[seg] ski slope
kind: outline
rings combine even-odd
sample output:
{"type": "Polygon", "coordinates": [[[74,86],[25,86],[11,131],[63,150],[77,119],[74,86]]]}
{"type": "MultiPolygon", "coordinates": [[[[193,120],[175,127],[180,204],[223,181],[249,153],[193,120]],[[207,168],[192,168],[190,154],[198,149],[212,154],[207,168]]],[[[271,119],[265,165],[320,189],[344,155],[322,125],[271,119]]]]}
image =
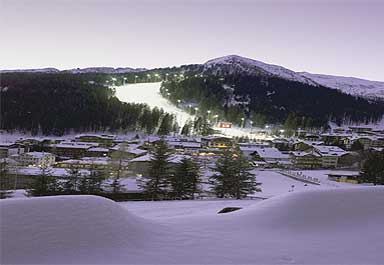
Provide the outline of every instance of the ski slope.
{"type": "MultiPolygon", "coordinates": [[[[167,207],[167,218],[154,215],[138,216],[131,212],[129,204],[123,206],[107,199],[94,196],[61,196],[6,200],[0,201],[2,220],[0,224],[1,240],[0,264],[211,264],[381,264],[384,259],[384,253],[381,249],[384,238],[384,230],[382,226],[384,217],[384,187],[379,187],[359,187],[361,188],[324,190],[291,193],[262,201],[249,202],[239,211],[217,215],[217,208],[207,207],[197,211],[197,205],[188,215],[179,211],[184,207],[184,213],[190,206],[183,201],[169,202],[173,207],[167,207]]],[[[141,202],[142,209],[154,202],[141,202]]],[[[199,201],[187,203],[199,205],[199,201]]],[[[234,200],[227,203],[234,206],[234,200]]]]}
{"type": "Polygon", "coordinates": [[[156,107],[161,108],[165,111],[171,114],[174,114],[178,123],[182,125],[189,119],[193,119],[193,116],[171,104],[168,100],[161,96],[160,91],[161,82],[156,82],[152,83],[143,83],[129,84],[122,86],[115,87],[116,91],[116,96],[119,100],[123,102],[134,103],[144,103],[148,105],[152,108],[156,107]]]}
{"type": "MultiPolygon", "coordinates": [[[[116,96],[120,101],[130,103],[144,103],[148,105],[152,108],[156,107],[161,108],[165,111],[175,116],[178,123],[181,127],[189,120],[193,120],[195,116],[190,114],[175,106],[166,99],[160,95],[160,90],[161,82],[154,82],[150,83],[145,83],[127,84],[123,86],[119,86],[115,87],[116,92],[116,96]]],[[[216,130],[220,131],[223,135],[232,136],[247,136],[253,139],[265,139],[267,137],[255,134],[251,134],[251,128],[242,128],[234,127],[225,129],[217,127],[212,127],[216,130]]]]}

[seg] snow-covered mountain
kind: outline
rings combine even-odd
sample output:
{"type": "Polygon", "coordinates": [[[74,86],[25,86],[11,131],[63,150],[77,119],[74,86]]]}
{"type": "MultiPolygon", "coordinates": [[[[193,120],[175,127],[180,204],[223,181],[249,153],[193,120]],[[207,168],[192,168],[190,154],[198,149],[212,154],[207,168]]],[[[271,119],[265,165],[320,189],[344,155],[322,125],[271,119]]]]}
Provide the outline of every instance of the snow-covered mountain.
{"type": "Polygon", "coordinates": [[[251,75],[267,75],[276,76],[284,79],[296,81],[317,86],[319,85],[334,89],[337,89],[344,93],[370,98],[380,98],[384,99],[384,82],[374,81],[367,80],[349,77],[315,74],[304,72],[296,72],[288,69],[281,66],[263,63],[263,62],[235,55],[230,55],[207,61],[204,65],[204,70],[214,74],[232,74],[245,73],[251,75]]]}
{"type": "Polygon", "coordinates": [[[126,67],[122,68],[122,67],[118,68],[108,67],[91,67],[87,68],[78,68],[66,70],[61,71],[55,68],[51,68],[31,69],[27,69],[5,70],[0,70],[0,73],[26,72],[33,73],[71,73],[75,74],[86,73],[96,73],[115,74],[130,73],[147,71],[147,69],[143,68],[132,68],[126,67]]]}
{"type": "Polygon", "coordinates": [[[233,74],[242,73],[246,73],[250,75],[271,75],[279,77],[286,79],[300,82],[313,85],[317,85],[309,78],[293,71],[285,68],[281,66],[263,63],[263,62],[243,57],[236,55],[230,55],[228,56],[221,57],[207,61],[204,65],[205,71],[211,71],[215,73],[223,73],[222,70],[226,73],[233,74]]]}
{"type": "Polygon", "coordinates": [[[6,70],[0,70],[0,73],[4,73],[21,72],[38,73],[56,73],[61,71],[55,68],[41,68],[39,69],[24,69],[6,70]]]}
{"type": "Polygon", "coordinates": [[[142,68],[132,68],[126,67],[122,68],[102,67],[91,67],[87,68],[79,68],[67,70],[63,71],[75,74],[84,73],[97,73],[116,74],[126,73],[139,72],[145,71],[148,69],[142,68]]]}
{"type": "Polygon", "coordinates": [[[343,92],[348,94],[371,98],[375,98],[376,97],[380,98],[384,98],[384,82],[374,81],[350,77],[336,76],[329,75],[313,74],[305,72],[302,72],[301,75],[306,77],[323,86],[331,88],[338,89],[343,92]]]}

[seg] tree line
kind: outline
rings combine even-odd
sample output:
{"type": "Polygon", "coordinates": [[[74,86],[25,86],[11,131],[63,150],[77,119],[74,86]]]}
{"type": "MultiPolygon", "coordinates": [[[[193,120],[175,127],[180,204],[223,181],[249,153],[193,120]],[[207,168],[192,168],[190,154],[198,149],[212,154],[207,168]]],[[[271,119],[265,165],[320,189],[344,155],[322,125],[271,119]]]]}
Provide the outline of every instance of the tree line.
{"type": "MultiPolygon", "coordinates": [[[[199,163],[190,158],[184,157],[173,170],[170,165],[171,155],[171,151],[164,140],[160,140],[155,145],[151,152],[150,171],[148,176],[144,176],[141,186],[147,197],[153,200],[166,199],[193,199],[202,192],[201,186],[203,182],[200,174],[199,163]]],[[[221,157],[216,161],[215,166],[211,168],[215,173],[209,177],[207,184],[211,184],[211,190],[218,198],[232,198],[241,199],[252,193],[262,191],[259,187],[261,184],[256,181],[255,175],[250,172],[252,168],[248,160],[242,154],[240,150],[227,149],[223,153],[221,157]]]]}
{"type": "Polygon", "coordinates": [[[198,75],[187,75],[179,81],[174,79],[163,82],[161,91],[164,96],[168,96],[175,105],[180,100],[197,104],[202,111],[211,110],[228,120],[240,125],[241,118],[246,118],[253,121],[255,125],[262,126],[267,123],[280,124],[285,124],[289,127],[303,128],[320,127],[326,127],[329,120],[340,124],[344,122],[371,122],[380,120],[384,112],[384,102],[377,100],[369,100],[342,93],[337,90],[319,86],[315,86],[271,76],[252,76],[244,74],[229,74],[221,76],[209,75],[202,77],[198,75]]]}
{"type": "Polygon", "coordinates": [[[149,133],[156,131],[160,134],[167,134],[177,129],[175,117],[158,108],[151,109],[148,105],[142,104],[124,103],[119,101],[114,95],[114,89],[108,86],[106,81],[110,80],[110,76],[104,74],[100,75],[75,74],[61,73],[57,74],[47,73],[7,73],[1,75],[0,85],[1,89],[0,103],[1,113],[0,128],[10,131],[16,130],[30,132],[34,134],[50,134],[61,135],[73,131],[77,132],[90,131],[129,131],[140,130],[149,133]]]}

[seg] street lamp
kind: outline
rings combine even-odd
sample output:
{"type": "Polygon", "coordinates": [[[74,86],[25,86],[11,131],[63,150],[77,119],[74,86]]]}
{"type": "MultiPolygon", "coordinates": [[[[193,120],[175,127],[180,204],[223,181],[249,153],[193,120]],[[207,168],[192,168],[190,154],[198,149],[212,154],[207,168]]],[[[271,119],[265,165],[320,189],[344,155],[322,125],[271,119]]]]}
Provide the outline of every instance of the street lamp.
{"type": "Polygon", "coordinates": [[[136,80],[138,77],[139,76],[135,75],[135,82],[136,84],[136,80]]]}
{"type": "Polygon", "coordinates": [[[214,115],[214,118],[216,119],[216,123],[215,121],[216,125],[218,123],[218,119],[219,115],[215,114],[217,115],[214,115]]]}
{"type": "Polygon", "coordinates": [[[198,113],[196,112],[200,109],[197,107],[194,108],[195,112],[195,115],[198,113]]]}
{"type": "Polygon", "coordinates": [[[149,74],[147,74],[147,80],[150,81],[151,77],[151,75],[149,74]]]}
{"type": "Polygon", "coordinates": [[[244,128],[244,120],[246,119],[242,118],[241,119],[241,127],[244,128]]]}
{"type": "Polygon", "coordinates": [[[250,134],[252,134],[253,126],[253,121],[251,119],[250,123],[251,127],[250,134]]]}

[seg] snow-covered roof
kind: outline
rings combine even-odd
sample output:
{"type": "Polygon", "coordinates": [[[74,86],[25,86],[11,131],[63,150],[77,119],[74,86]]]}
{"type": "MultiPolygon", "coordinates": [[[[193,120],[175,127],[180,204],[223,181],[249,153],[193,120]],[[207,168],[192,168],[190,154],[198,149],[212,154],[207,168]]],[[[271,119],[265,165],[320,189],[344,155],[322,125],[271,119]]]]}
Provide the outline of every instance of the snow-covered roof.
{"type": "Polygon", "coordinates": [[[296,157],[301,157],[305,156],[310,155],[317,157],[321,157],[321,155],[315,152],[302,152],[294,151],[296,152],[291,152],[289,153],[296,157]]]}
{"type": "Polygon", "coordinates": [[[192,142],[176,141],[175,141],[168,142],[168,145],[171,146],[182,146],[184,148],[199,148],[201,147],[201,143],[197,142],[192,142]]]}
{"type": "MultiPolygon", "coordinates": [[[[180,163],[181,160],[185,158],[189,158],[191,157],[187,155],[183,155],[175,154],[173,156],[172,154],[169,160],[170,163],[180,163]]],[[[146,154],[146,155],[135,158],[129,161],[132,162],[147,162],[151,161],[152,157],[151,154],[146,154]]]]}
{"type": "Polygon", "coordinates": [[[257,147],[252,148],[250,147],[241,147],[239,148],[243,151],[247,150],[248,151],[258,152],[256,153],[262,158],[266,160],[269,159],[288,159],[289,155],[285,154],[284,154],[277,149],[278,148],[268,147],[263,148],[257,147]]]}
{"type": "Polygon", "coordinates": [[[42,158],[48,156],[53,156],[53,154],[46,152],[26,152],[28,153],[24,153],[20,155],[25,156],[36,158],[42,158]]]}
{"type": "Polygon", "coordinates": [[[91,148],[86,151],[93,152],[103,152],[108,153],[109,151],[109,149],[108,148],[94,147],[95,148],[91,148]]]}

